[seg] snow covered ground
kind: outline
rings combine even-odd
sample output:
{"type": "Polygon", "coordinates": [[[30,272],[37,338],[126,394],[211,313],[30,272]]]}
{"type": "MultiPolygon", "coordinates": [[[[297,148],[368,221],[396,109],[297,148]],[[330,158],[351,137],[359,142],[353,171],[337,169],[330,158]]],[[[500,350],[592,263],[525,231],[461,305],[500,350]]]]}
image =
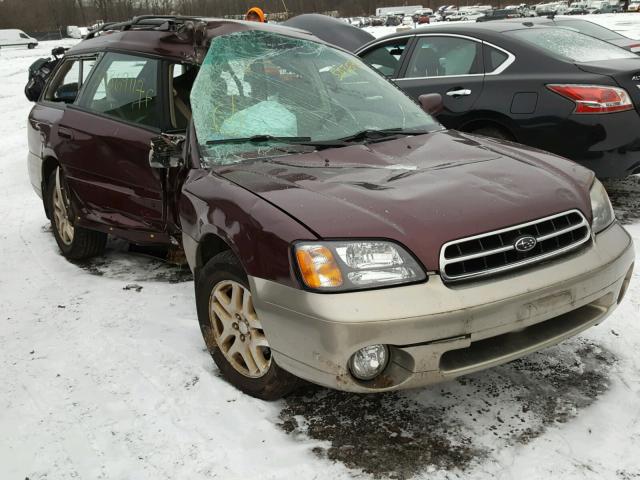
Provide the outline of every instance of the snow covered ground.
{"type": "MultiPolygon", "coordinates": [[[[83,265],[72,264],[59,255],[39,199],[31,189],[26,170],[26,118],[31,107],[22,94],[28,65],[53,47],[45,41],[37,50],[0,50],[0,346],[0,479],[87,479],[300,479],[397,478],[640,479],[640,284],[636,274],[624,303],[606,323],[558,346],[504,366],[439,385],[409,392],[364,397],[312,387],[280,402],[266,403],[243,395],[221,379],[200,338],[189,273],[143,254],[128,252],[124,243],[113,241],[105,257],[83,265]]],[[[608,184],[619,214],[640,247],[640,178],[608,184]]]]}
{"type": "MultiPolygon", "coordinates": [[[[588,20],[606,27],[630,38],[640,40],[640,16],[636,13],[621,13],[619,14],[596,14],[572,17],[578,19],[583,19],[588,20]]],[[[365,27],[364,30],[368,31],[377,38],[396,32],[396,27],[381,27],[365,27]]],[[[474,22],[461,22],[454,22],[458,24],[474,22]]],[[[442,23],[434,23],[433,25],[442,25],[442,23]]],[[[446,21],[445,25],[450,25],[446,21]]]]}

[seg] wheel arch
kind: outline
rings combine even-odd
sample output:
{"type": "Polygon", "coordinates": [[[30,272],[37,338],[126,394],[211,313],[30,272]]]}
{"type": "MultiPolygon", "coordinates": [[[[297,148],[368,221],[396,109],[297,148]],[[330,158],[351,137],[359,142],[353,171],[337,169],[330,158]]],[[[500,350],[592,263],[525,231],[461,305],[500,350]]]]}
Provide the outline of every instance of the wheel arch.
{"type": "Polygon", "coordinates": [[[204,234],[198,242],[195,254],[194,276],[197,280],[199,273],[209,260],[219,254],[226,251],[231,251],[242,264],[239,256],[225,239],[215,233],[209,232],[204,234]]]}
{"type": "Polygon", "coordinates": [[[459,130],[470,133],[478,129],[488,127],[496,128],[502,131],[510,137],[512,141],[518,142],[518,136],[516,133],[516,127],[512,119],[505,115],[497,112],[489,111],[478,111],[468,118],[460,125],[459,130]]]}
{"type": "Polygon", "coordinates": [[[51,156],[45,156],[42,162],[42,184],[41,186],[43,194],[43,200],[45,212],[47,218],[51,218],[49,210],[47,203],[44,199],[46,194],[50,177],[54,170],[60,165],[58,161],[55,157],[51,156]]]}

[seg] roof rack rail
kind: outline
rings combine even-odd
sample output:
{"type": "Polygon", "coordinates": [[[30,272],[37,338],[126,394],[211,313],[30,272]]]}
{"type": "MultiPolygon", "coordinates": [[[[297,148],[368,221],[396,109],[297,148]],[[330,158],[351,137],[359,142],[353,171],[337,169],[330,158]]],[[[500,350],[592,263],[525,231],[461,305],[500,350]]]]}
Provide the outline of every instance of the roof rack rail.
{"type": "Polygon", "coordinates": [[[188,21],[198,21],[199,17],[194,17],[170,15],[142,15],[131,18],[131,20],[122,22],[114,22],[106,23],[96,29],[91,31],[86,37],[86,39],[91,39],[104,32],[113,31],[142,30],[165,30],[169,31],[176,30],[181,25],[188,21]]]}

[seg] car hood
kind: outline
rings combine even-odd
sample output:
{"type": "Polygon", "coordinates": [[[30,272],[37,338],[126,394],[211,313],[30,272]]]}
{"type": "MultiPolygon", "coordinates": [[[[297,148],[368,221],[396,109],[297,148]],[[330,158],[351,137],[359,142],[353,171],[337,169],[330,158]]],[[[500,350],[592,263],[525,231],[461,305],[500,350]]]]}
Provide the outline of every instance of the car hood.
{"type": "Polygon", "coordinates": [[[424,135],[404,138],[366,145],[358,145],[272,159],[246,162],[217,168],[214,172],[242,186],[291,215],[320,238],[383,238],[395,240],[409,248],[431,272],[437,270],[439,251],[444,242],[521,223],[578,207],[590,221],[589,188],[593,180],[593,173],[574,163],[550,154],[511,143],[450,131],[442,131],[424,135]]]}

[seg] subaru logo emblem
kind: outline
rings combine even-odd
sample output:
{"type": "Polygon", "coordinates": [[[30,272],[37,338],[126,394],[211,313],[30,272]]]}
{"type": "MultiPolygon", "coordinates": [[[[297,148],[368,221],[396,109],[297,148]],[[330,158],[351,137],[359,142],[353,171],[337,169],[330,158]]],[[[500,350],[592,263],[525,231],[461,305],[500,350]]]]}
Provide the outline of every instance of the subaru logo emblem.
{"type": "Polygon", "coordinates": [[[537,241],[535,237],[528,235],[518,237],[514,243],[514,247],[516,251],[521,252],[527,252],[533,249],[537,245],[537,241]]]}

